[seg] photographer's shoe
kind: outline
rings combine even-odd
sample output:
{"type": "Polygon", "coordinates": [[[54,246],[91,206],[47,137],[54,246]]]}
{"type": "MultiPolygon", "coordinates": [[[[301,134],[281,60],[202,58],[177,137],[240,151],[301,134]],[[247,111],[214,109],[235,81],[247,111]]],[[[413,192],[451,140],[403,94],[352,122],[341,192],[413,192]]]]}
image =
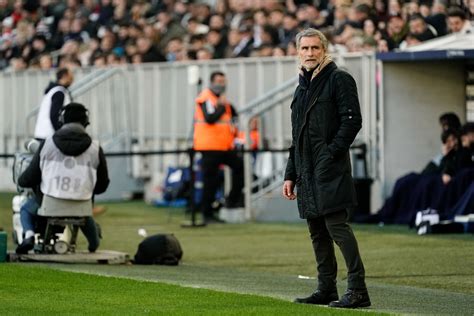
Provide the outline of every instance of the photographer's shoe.
{"type": "Polygon", "coordinates": [[[16,253],[19,254],[26,254],[31,250],[34,248],[35,240],[34,236],[31,236],[31,237],[24,239],[22,243],[16,248],[16,253]]]}
{"type": "Polygon", "coordinates": [[[344,295],[340,299],[329,303],[329,307],[347,308],[369,307],[371,304],[369,296],[367,290],[365,289],[360,290],[348,289],[344,295]]]}
{"type": "Polygon", "coordinates": [[[297,298],[293,301],[296,303],[309,304],[323,305],[327,305],[331,302],[338,299],[338,297],[337,290],[331,291],[326,291],[316,290],[315,292],[308,297],[302,298],[297,298]]]}

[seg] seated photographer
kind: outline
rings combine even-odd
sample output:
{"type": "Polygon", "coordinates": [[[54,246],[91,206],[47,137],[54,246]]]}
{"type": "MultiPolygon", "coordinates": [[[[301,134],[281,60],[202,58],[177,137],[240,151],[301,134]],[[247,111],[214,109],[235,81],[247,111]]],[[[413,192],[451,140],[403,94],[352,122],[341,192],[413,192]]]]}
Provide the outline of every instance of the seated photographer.
{"type": "Polygon", "coordinates": [[[20,254],[26,253],[34,247],[34,233],[31,229],[36,225],[33,221],[39,220],[43,216],[52,216],[57,209],[61,209],[57,216],[86,217],[86,224],[80,228],[89,242],[88,250],[93,253],[99,246],[99,234],[97,226],[92,217],[92,205],[93,195],[105,192],[109,184],[109,180],[105,156],[102,149],[97,142],[92,140],[84,128],[89,124],[88,111],[81,103],[70,103],[63,108],[60,115],[60,119],[63,123],[62,127],[51,136],[45,139],[36,152],[29,166],[18,179],[18,184],[23,187],[33,189],[35,193],[37,202],[40,207],[37,218],[31,216],[27,218],[22,218],[22,223],[29,222],[27,226],[29,230],[25,232],[25,240],[17,247],[16,252],[20,254]]]}

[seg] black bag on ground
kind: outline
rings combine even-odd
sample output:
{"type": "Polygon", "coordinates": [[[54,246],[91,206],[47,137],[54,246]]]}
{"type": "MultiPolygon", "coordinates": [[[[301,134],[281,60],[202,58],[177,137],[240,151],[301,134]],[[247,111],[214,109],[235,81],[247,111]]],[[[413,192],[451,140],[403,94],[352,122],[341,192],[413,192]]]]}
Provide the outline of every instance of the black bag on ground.
{"type": "Polygon", "coordinates": [[[170,234],[158,234],[156,235],[150,236],[145,239],[139,244],[137,252],[134,258],[134,263],[148,265],[154,264],[165,265],[178,265],[179,261],[181,260],[183,253],[180,243],[174,235],[170,234]]]}

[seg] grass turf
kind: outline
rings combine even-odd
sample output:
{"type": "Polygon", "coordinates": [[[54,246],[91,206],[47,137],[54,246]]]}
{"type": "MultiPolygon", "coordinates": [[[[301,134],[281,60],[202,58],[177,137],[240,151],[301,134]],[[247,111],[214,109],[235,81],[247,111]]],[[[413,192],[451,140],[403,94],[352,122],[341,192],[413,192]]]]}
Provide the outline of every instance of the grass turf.
{"type": "MultiPolygon", "coordinates": [[[[293,296],[308,294],[315,286],[315,280],[298,280],[297,275],[315,276],[315,264],[305,224],[267,224],[251,223],[240,225],[213,225],[207,228],[183,229],[179,225],[183,219],[182,211],[172,210],[170,214],[166,210],[153,208],[140,202],[108,203],[108,212],[97,219],[104,231],[104,239],[100,248],[125,251],[133,255],[142,238],[137,234],[138,228],[145,228],[149,234],[172,231],[181,242],[185,253],[183,265],[178,268],[156,267],[121,267],[62,265],[50,265],[55,268],[174,283],[187,286],[197,286],[226,291],[266,295],[290,300],[293,296]]],[[[367,279],[372,298],[374,309],[399,313],[418,313],[471,314],[474,307],[474,247],[472,235],[418,236],[403,226],[382,227],[365,225],[354,225],[367,273],[367,279]]],[[[11,195],[0,195],[0,225],[9,228],[11,224],[11,195]]],[[[346,273],[342,258],[338,251],[339,272],[339,290],[344,291],[346,273]]],[[[79,247],[86,248],[82,237],[79,241],[79,247]]]]}
{"type": "Polygon", "coordinates": [[[365,313],[358,311],[346,311],[296,304],[266,297],[238,294],[233,294],[201,289],[186,288],[173,285],[91,275],[75,273],[70,273],[16,264],[0,265],[0,295],[2,302],[0,309],[1,315],[29,315],[33,314],[50,315],[77,314],[110,315],[123,314],[127,315],[148,314],[177,315],[313,315],[316,311],[318,315],[360,315],[365,313]]]}

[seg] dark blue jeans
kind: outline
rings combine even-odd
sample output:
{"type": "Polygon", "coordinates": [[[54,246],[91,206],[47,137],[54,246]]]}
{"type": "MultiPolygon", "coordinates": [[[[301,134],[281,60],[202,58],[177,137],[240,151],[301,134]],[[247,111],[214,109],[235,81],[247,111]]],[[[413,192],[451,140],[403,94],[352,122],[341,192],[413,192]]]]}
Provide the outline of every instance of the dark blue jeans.
{"type": "Polygon", "coordinates": [[[20,220],[23,228],[23,232],[29,231],[27,230],[35,231],[35,228],[37,219],[37,215],[36,215],[39,208],[39,206],[35,198],[33,197],[29,197],[21,207],[20,210],[20,220]]]}
{"type": "Polygon", "coordinates": [[[87,216],[85,225],[81,227],[81,230],[88,242],[88,248],[89,252],[95,252],[99,246],[100,242],[100,239],[98,226],[92,217],[88,217],[87,216]]]}
{"type": "MultiPolygon", "coordinates": [[[[39,206],[34,197],[29,199],[20,207],[20,218],[24,233],[28,230],[35,231],[36,225],[39,219],[37,213],[39,206]]],[[[98,227],[96,223],[92,217],[87,217],[85,225],[81,227],[81,230],[88,242],[88,250],[91,252],[95,252],[99,246],[100,242],[99,231],[98,227]]]]}

